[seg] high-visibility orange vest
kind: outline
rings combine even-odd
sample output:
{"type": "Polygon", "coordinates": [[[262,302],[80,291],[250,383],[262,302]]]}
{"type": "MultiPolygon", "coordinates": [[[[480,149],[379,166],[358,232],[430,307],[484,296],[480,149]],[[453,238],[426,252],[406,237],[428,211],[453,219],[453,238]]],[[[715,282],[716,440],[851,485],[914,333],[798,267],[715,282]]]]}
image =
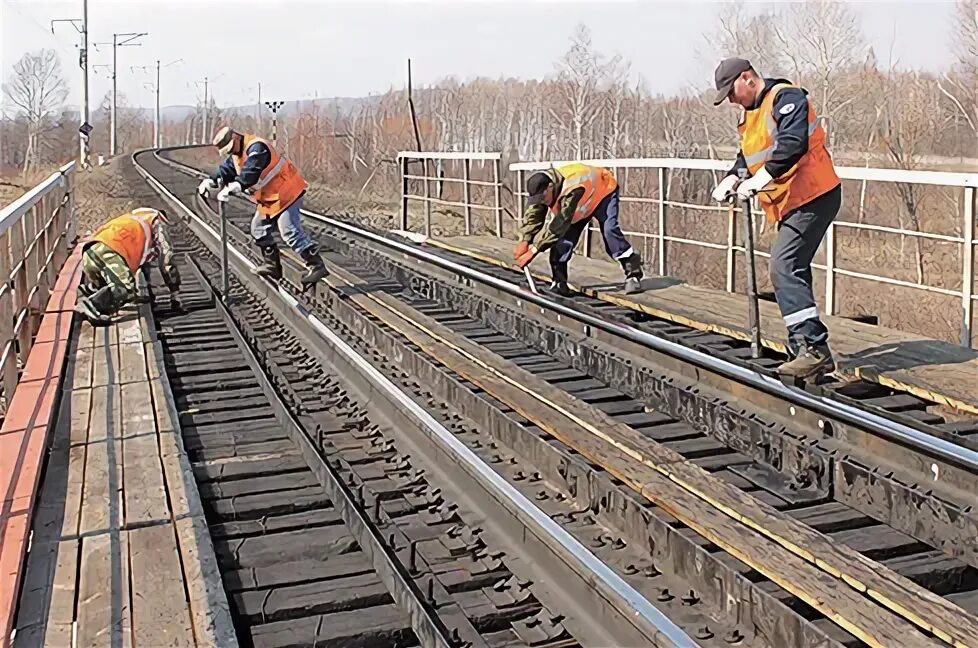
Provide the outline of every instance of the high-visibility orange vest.
{"type": "Polygon", "coordinates": [[[602,200],[613,192],[617,187],[617,182],[614,176],[608,169],[577,163],[557,167],[556,171],[564,178],[559,195],[550,209],[556,215],[559,211],[560,200],[571,192],[580,187],[584,187],[584,193],[577,205],[575,212],[571,219],[573,224],[591,216],[602,200]]]}
{"type": "Polygon", "coordinates": [[[108,221],[91,236],[91,240],[101,242],[123,258],[133,274],[146,262],[152,259],[154,248],[152,230],[154,221],[160,215],[155,210],[144,208],[139,208],[108,221]]]}
{"type": "Polygon", "coordinates": [[[247,156],[248,147],[257,142],[265,144],[270,152],[270,161],[261,174],[257,183],[245,191],[252,202],[256,203],[258,211],[267,217],[271,218],[285,211],[306,189],[308,185],[294,165],[287,158],[279,155],[267,140],[249,134],[243,134],[243,142],[240,155],[230,155],[236,171],[240,174],[247,156]]]}
{"type": "MultiPolygon", "coordinates": [[[[772,181],[758,196],[758,201],[770,222],[778,222],[788,213],[835,188],[840,182],[825,144],[825,133],[821,119],[817,118],[812,102],[808,101],[808,151],[787,172],[772,181]]],[[[776,95],[782,89],[799,87],[791,84],[782,83],[773,86],[767,93],[757,109],[744,112],[744,117],[738,128],[741,140],[741,149],[752,176],[772,158],[777,128],[773,113],[776,95]]]]}

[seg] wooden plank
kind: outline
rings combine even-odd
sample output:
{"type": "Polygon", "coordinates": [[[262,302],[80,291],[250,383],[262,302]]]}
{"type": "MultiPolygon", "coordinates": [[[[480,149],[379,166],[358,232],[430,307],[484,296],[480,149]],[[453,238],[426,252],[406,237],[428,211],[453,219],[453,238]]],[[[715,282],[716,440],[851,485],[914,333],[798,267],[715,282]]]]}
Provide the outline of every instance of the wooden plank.
{"type": "Polygon", "coordinates": [[[124,444],[124,465],[125,523],[127,530],[136,526],[170,521],[170,512],[167,500],[157,437],[155,432],[127,438],[124,444]]]}
{"type": "Polygon", "coordinates": [[[615,421],[607,415],[510,363],[388,296],[381,294],[374,296],[356,295],[352,298],[438,360],[622,480],[699,533],[805,601],[871,646],[934,645],[905,619],[943,638],[978,643],[978,619],[962,613],[944,600],[845,547],[836,547],[831,540],[684,460],[682,456],[615,421]],[[401,316],[419,322],[420,328],[409,326],[401,316]],[[840,587],[839,579],[853,587],[840,587]],[[862,597],[867,592],[876,602],[862,597]]]}
{"type": "Polygon", "coordinates": [[[147,371],[145,355],[145,347],[142,342],[119,344],[120,368],[120,383],[123,384],[147,380],[147,371]]]}
{"type": "MultiPolygon", "coordinates": [[[[824,316],[823,320],[829,329],[833,347],[840,358],[838,369],[841,373],[871,381],[967,412],[978,413],[978,381],[973,379],[978,369],[978,355],[960,346],[927,339],[893,329],[867,325],[840,317],[824,316]]],[[[637,295],[626,295],[601,287],[620,283],[620,270],[611,262],[580,257],[575,259],[575,288],[591,296],[695,329],[714,332],[745,341],[750,339],[745,296],[694,286],[665,277],[648,277],[644,282],[655,286],[637,295]]],[[[510,267],[510,241],[486,236],[427,239],[429,244],[502,267],[510,267]]],[[[776,304],[761,301],[762,344],[784,354],[787,334],[776,304]]],[[[549,265],[538,260],[530,266],[535,277],[546,282],[550,280],[549,265]]]]}
{"type": "Polygon", "coordinates": [[[154,410],[150,383],[145,380],[141,382],[135,382],[121,385],[120,391],[121,395],[122,435],[126,438],[152,433],[155,437],[157,429],[156,424],[156,415],[154,410]]]}
{"type": "Polygon", "coordinates": [[[86,443],[88,439],[88,433],[91,408],[92,388],[85,388],[63,393],[63,405],[69,408],[67,412],[63,411],[61,415],[66,417],[70,424],[67,441],[72,446],[86,443]]]}
{"type": "Polygon", "coordinates": [[[128,539],[124,532],[114,531],[82,539],[81,563],[79,574],[76,641],[76,648],[132,645],[129,597],[128,558],[128,539]]]}
{"type": "MultiPolygon", "coordinates": [[[[23,608],[19,616],[18,627],[14,642],[14,648],[33,648],[40,646],[59,648],[73,648],[74,613],[77,567],[80,541],[73,539],[62,541],[54,546],[56,561],[48,596],[42,601],[45,607],[43,619],[36,623],[25,623],[23,608]]],[[[24,591],[22,599],[28,596],[29,589],[24,591]]]]}
{"type": "Polygon", "coordinates": [[[184,582],[173,525],[167,524],[136,529],[129,532],[133,601],[132,617],[134,642],[138,645],[169,646],[195,646],[191,620],[184,589],[184,582]]]}
{"type": "Polygon", "coordinates": [[[230,647],[237,646],[237,639],[220,571],[206,521],[202,516],[180,518],[176,523],[178,541],[190,602],[192,620],[198,646],[230,647]]]}
{"type": "Polygon", "coordinates": [[[120,383],[120,368],[119,349],[118,345],[102,344],[97,342],[93,350],[93,372],[92,387],[111,385],[116,385],[120,383]]]}
{"type": "Polygon", "coordinates": [[[83,494],[79,535],[85,536],[108,533],[113,499],[110,483],[107,443],[105,439],[89,443],[86,448],[86,459],[84,477],[83,494]]]}

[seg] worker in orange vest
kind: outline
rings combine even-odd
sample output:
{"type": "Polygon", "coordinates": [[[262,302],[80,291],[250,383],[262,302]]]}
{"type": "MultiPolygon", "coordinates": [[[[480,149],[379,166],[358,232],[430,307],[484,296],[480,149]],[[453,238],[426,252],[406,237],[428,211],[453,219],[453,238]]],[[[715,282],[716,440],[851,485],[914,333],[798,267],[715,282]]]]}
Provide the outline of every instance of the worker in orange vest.
{"type": "Polygon", "coordinates": [[[619,189],[615,178],[609,169],[577,163],[573,163],[532,174],[527,181],[528,204],[524,214],[524,224],[519,233],[519,241],[514,251],[514,258],[522,269],[538,254],[550,248],[551,289],[564,297],[571,294],[568,284],[568,264],[578,240],[592,218],[598,219],[607,254],[619,262],[625,274],[624,292],[629,293],[640,292],[643,275],[641,258],[625,238],[619,223],[619,189]],[[552,217],[544,237],[534,246],[534,238],[543,227],[549,210],[552,217]]]}
{"type": "Polygon", "coordinates": [[[781,374],[798,378],[807,378],[835,370],[835,363],[828,345],[828,329],[820,319],[813,293],[811,263],[822,239],[840,210],[842,195],[841,183],[827,149],[825,131],[805,90],[785,79],[760,77],[747,59],[730,58],[721,62],[715,70],[716,106],[727,99],[745,109],[739,126],[740,148],[735,164],[713,192],[713,199],[723,202],[733,191],[743,199],[756,196],[769,222],[777,223],[778,235],[771,249],[770,274],[775,294],[788,334],[788,345],[792,358],[777,369],[781,374]],[[747,169],[751,177],[741,182],[738,177],[738,169],[747,169]]]}
{"type": "Polygon", "coordinates": [[[300,212],[307,184],[293,163],[276,151],[268,141],[254,135],[239,133],[225,126],[214,136],[213,143],[227,158],[213,174],[200,183],[198,190],[202,195],[208,190],[224,185],[217,197],[219,201],[227,201],[230,194],[243,193],[257,206],[250,228],[253,239],[261,251],[264,261],[257,269],[257,274],[277,281],[282,275],[280,252],[272,235],[272,228],[276,226],[287,245],[297,253],[307,266],[307,272],[300,280],[305,287],[311,285],[328,275],[317,245],[302,228],[300,212]]]}
{"type": "Polygon", "coordinates": [[[137,297],[136,271],[148,272],[149,264],[156,259],[165,282],[175,301],[180,285],[180,275],[173,259],[173,250],[164,226],[168,221],[165,211],[149,208],[138,208],[110,220],[93,233],[83,245],[82,260],[83,281],[80,285],[76,310],[94,323],[107,323],[116,312],[137,297]]]}

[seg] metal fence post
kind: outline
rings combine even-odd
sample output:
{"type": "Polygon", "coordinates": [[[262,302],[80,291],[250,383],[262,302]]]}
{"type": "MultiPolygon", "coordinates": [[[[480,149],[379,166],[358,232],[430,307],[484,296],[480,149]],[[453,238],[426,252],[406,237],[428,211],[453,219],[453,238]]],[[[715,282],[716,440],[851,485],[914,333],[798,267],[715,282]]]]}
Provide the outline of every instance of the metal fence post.
{"type": "Polygon", "coordinates": [[[835,264],[836,258],[835,235],[835,225],[833,221],[828,227],[825,240],[826,246],[826,269],[825,302],[825,315],[830,316],[835,315],[835,264]]]}
{"type": "Polygon", "coordinates": [[[500,172],[501,160],[497,158],[493,160],[494,205],[495,209],[495,221],[496,235],[501,238],[503,234],[502,231],[503,226],[501,196],[501,176],[500,172]]]}
{"type": "Polygon", "coordinates": [[[963,271],[962,294],[962,317],[961,344],[968,348],[972,348],[972,325],[974,310],[974,302],[973,298],[975,273],[974,254],[974,238],[976,199],[978,192],[975,187],[965,187],[964,192],[963,226],[962,233],[963,242],[962,263],[963,271]]]}
{"type": "Polygon", "coordinates": [[[667,207],[665,203],[666,197],[666,170],[662,167],[658,167],[658,174],[659,192],[658,215],[658,270],[660,276],[667,276],[666,244],[666,227],[667,207]]]}
{"type": "Polygon", "coordinates": [[[463,162],[463,182],[465,210],[464,215],[464,231],[466,236],[472,235],[472,216],[471,201],[470,168],[470,160],[466,158],[463,162]]]}
{"type": "Polygon", "coordinates": [[[409,192],[408,167],[408,157],[401,157],[401,187],[402,195],[400,221],[400,228],[403,232],[408,230],[408,196],[409,192]]]}

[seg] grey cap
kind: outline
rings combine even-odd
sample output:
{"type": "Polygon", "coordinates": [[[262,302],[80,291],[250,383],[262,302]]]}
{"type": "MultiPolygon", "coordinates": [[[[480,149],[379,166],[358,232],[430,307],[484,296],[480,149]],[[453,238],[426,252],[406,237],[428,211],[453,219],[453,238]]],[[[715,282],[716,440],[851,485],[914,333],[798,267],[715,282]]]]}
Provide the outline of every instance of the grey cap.
{"type": "Polygon", "coordinates": [[[745,71],[752,69],[751,63],[746,59],[735,57],[722,60],[715,70],[715,82],[717,93],[715,98],[714,105],[720,105],[728,96],[737,78],[745,71]]]}

